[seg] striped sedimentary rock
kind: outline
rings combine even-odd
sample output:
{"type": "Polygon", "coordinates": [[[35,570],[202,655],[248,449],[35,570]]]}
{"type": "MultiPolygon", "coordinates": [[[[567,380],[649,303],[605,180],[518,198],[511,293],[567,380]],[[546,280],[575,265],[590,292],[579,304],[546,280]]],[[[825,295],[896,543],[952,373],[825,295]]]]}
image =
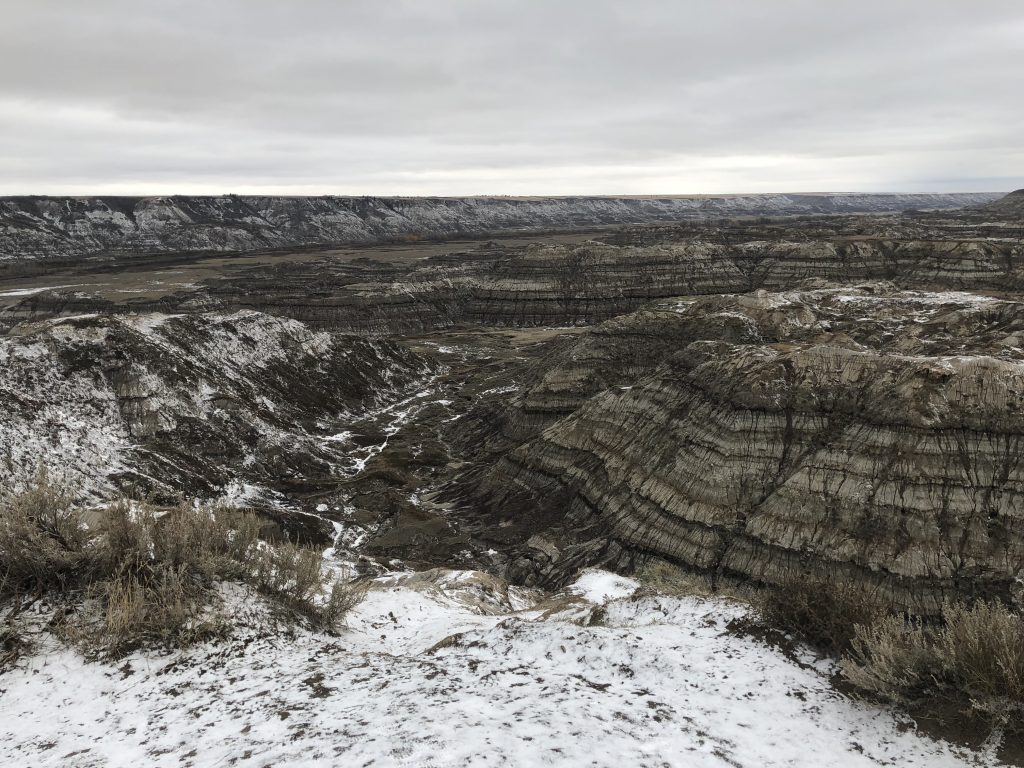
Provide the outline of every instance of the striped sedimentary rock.
{"type": "Polygon", "coordinates": [[[493,522],[514,530],[518,519],[542,523],[558,557],[525,546],[521,559],[509,563],[510,574],[556,582],[582,561],[625,565],[651,553],[718,576],[782,585],[796,578],[842,578],[864,586],[896,605],[930,613],[950,594],[1007,595],[1024,568],[1024,350],[1024,304],[955,294],[904,293],[875,286],[866,291],[826,290],[709,298],[615,320],[585,335],[521,398],[504,408],[506,422],[547,410],[550,418],[516,448],[449,490],[454,499],[473,502],[493,522]],[[657,328],[647,355],[633,347],[631,328],[657,328]]]}

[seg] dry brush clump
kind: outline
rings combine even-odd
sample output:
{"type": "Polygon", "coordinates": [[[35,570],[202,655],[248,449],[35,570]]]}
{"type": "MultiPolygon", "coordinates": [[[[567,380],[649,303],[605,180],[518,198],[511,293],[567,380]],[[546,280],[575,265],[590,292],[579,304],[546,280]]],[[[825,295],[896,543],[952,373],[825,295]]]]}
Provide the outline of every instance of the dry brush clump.
{"type": "Polygon", "coordinates": [[[855,626],[871,624],[888,614],[869,592],[839,580],[811,580],[792,580],[783,586],[766,590],[758,601],[762,619],[771,627],[786,631],[820,650],[837,655],[848,650],[855,635],[855,626]]]}
{"type": "Polygon", "coordinates": [[[869,592],[838,583],[809,580],[766,592],[759,604],[762,620],[770,627],[788,632],[838,658],[843,679],[853,688],[870,696],[922,711],[953,705],[965,714],[979,717],[988,724],[1008,725],[1024,722],[1024,614],[1000,602],[948,602],[939,617],[918,617],[890,611],[869,592]]]}
{"type": "Polygon", "coordinates": [[[635,577],[642,585],[641,589],[646,593],[673,596],[700,596],[707,597],[716,593],[709,577],[701,574],[694,574],[659,558],[651,558],[636,570],[635,577]]]}
{"type": "Polygon", "coordinates": [[[70,496],[48,484],[43,477],[36,486],[6,503],[0,510],[0,597],[9,597],[25,591],[60,591],[88,580],[94,563],[86,552],[89,536],[73,506],[70,496]]]}
{"type": "Polygon", "coordinates": [[[1002,603],[981,601],[974,604],[950,603],[945,607],[941,620],[929,623],[915,618],[891,616],[872,624],[857,626],[850,651],[840,662],[845,678],[859,689],[900,704],[916,706],[937,698],[962,700],[966,709],[1006,724],[1021,723],[1024,716],[1024,616],[1002,603]]]}
{"type": "MultiPolygon", "coordinates": [[[[360,600],[362,592],[324,569],[319,552],[289,544],[270,545],[259,538],[260,522],[254,515],[231,508],[184,506],[166,511],[126,501],[98,509],[81,509],[73,504],[70,496],[42,480],[35,488],[0,505],[0,599],[9,605],[12,616],[28,601],[44,599],[58,607],[58,625],[65,636],[114,655],[149,642],[182,645],[226,631],[225,622],[217,616],[218,582],[231,581],[251,585],[294,617],[303,616],[321,628],[330,629],[360,600]]],[[[11,629],[3,642],[5,659],[19,650],[11,629]]]]}
{"type": "Polygon", "coordinates": [[[282,605],[303,615],[319,627],[330,629],[361,601],[365,592],[360,586],[342,582],[326,573],[322,566],[322,556],[314,550],[287,543],[260,549],[247,573],[247,581],[282,605]]]}

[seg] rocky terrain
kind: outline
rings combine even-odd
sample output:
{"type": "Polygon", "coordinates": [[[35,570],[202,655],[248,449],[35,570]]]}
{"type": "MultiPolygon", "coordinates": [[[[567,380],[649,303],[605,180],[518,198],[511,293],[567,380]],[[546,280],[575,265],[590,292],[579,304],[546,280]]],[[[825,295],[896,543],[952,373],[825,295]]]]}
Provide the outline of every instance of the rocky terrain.
{"type": "Polygon", "coordinates": [[[379,243],[407,239],[441,239],[522,231],[560,230],[637,222],[669,221],[690,217],[891,212],[912,209],[946,209],[987,203],[999,195],[979,194],[866,195],[767,195],[656,198],[638,197],[498,198],[258,197],[249,196],[128,198],[12,197],[0,199],[0,264],[38,261],[70,261],[89,256],[138,255],[153,253],[234,252],[379,243]]]}
{"type": "Polygon", "coordinates": [[[493,241],[449,251],[330,251],[295,261],[273,257],[229,266],[212,278],[157,289],[161,267],[126,292],[9,281],[2,385],[10,405],[2,417],[6,490],[21,488],[40,467],[67,478],[92,497],[131,492],[163,498],[229,496],[247,504],[323,517],[324,536],[343,518],[369,553],[419,562],[473,562],[521,582],[558,587],[588,564],[631,570],[654,556],[719,579],[779,585],[798,577],[854,580],[894,604],[927,613],[951,595],[1013,596],[1024,557],[1017,446],[1024,429],[1020,419],[1024,305],[1013,298],[1024,280],[1024,241],[1015,228],[1014,194],[981,210],[876,216],[690,221],[614,230],[598,240],[516,243],[493,241]]]}
{"type": "MultiPolygon", "coordinates": [[[[1021,605],[1024,564],[1024,226],[1017,192],[980,208],[853,216],[858,199],[793,197],[771,216],[747,216],[749,202],[717,197],[713,214],[688,198],[630,201],[652,221],[594,232],[428,245],[410,243],[231,256],[193,254],[189,263],[135,261],[135,254],[0,279],[0,498],[18,492],[45,470],[90,505],[126,494],[170,505],[179,498],[214,499],[258,511],[283,535],[325,548],[325,565],[370,579],[380,593],[354,623],[366,643],[335,672],[372,704],[375,688],[359,670],[379,664],[369,638],[399,636],[411,605],[431,629],[392,649],[413,718],[454,700],[434,680],[515,680],[520,658],[537,673],[523,682],[534,699],[615,693],[586,729],[628,720],[632,728],[608,742],[626,762],[654,766],[666,752],[637,743],[637,734],[657,732],[632,698],[654,695],[648,711],[686,721],[687,743],[712,752],[707,764],[774,764],[747,739],[710,734],[705,722],[723,702],[694,711],[654,681],[660,653],[693,659],[673,638],[684,632],[712,654],[736,654],[750,674],[733,696],[777,708],[755,691],[765,675],[793,675],[817,716],[836,704],[816,688],[833,670],[790,667],[750,652],[747,641],[708,631],[710,611],[739,616],[732,603],[646,602],[633,581],[628,603],[595,598],[582,607],[565,596],[585,568],[600,567],[632,578],[663,566],[719,590],[762,590],[816,582],[846,585],[891,608],[933,618],[950,599],[986,598],[1021,605]],[[551,660],[556,653],[584,657],[594,643],[634,648],[617,667],[582,665],[567,678],[551,660]],[[791,217],[793,201],[834,208],[791,217]],[[491,669],[485,648],[499,649],[511,666],[491,669]]],[[[33,259],[29,242],[50,243],[57,257],[132,249],[221,250],[281,249],[303,237],[302,246],[388,239],[404,231],[428,238],[514,229],[523,201],[481,200],[492,219],[466,224],[464,201],[389,202],[367,201],[353,220],[377,222],[345,241],[331,212],[353,200],[326,199],[318,225],[302,211],[268,213],[266,198],[69,203],[60,216],[40,200],[3,236],[33,259]],[[429,203],[455,216],[431,230],[412,214],[429,203]]],[[[892,721],[840,707],[851,743],[841,748],[848,763],[909,762],[902,734],[871,742],[864,723],[898,732],[892,721]]],[[[290,692],[266,705],[303,713],[300,732],[260,730],[263,741],[324,733],[331,725],[290,692]]],[[[136,737],[126,711],[111,721],[123,749],[178,758],[184,747],[136,737]]],[[[284,658],[262,629],[249,627],[264,656],[231,661],[257,680],[284,658]]],[[[194,703],[250,729],[251,712],[231,697],[194,703]]],[[[103,764],[98,746],[80,733],[44,759],[87,752],[80,765],[103,764]]],[[[448,738],[430,732],[391,761],[421,758],[448,738]]],[[[514,698],[494,706],[544,731],[543,716],[517,710],[514,698]]],[[[339,727],[366,739],[384,737],[341,712],[339,727]]],[[[14,698],[21,712],[37,693],[26,670],[14,698]]],[[[43,732],[15,756],[31,761],[48,750],[43,732]]],[[[538,228],[563,229],[557,206],[531,220],[538,228]]],[[[622,220],[595,205],[578,226],[622,220]]],[[[462,760],[483,764],[493,744],[472,744],[462,760]]],[[[319,682],[328,662],[315,655],[300,671],[319,682]]],[[[906,748],[957,765],[952,750],[906,748]]],[[[211,724],[203,744],[217,752],[221,733],[211,724]]],[[[833,750],[814,730],[793,736],[833,750]]],[[[370,760],[378,749],[363,742],[351,755],[370,760]]],[[[727,675],[707,658],[696,675],[727,675]]],[[[679,687],[708,683],[672,678],[679,687]]]]}
{"type": "Polygon", "coordinates": [[[956,592],[1009,597],[1024,566],[1023,480],[1019,451],[1024,425],[1018,417],[1024,400],[1024,304],[961,293],[919,293],[871,282],[857,288],[770,292],[677,301],[618,318],[586,332],[550,358],[541,376],[495,419],[486,411],[463,439],[491,446],[496,458],[490,468],[469,470],[452,498],[487,517],[479,532],[485,539],[515,531],[527,544],[509,572],[533,584],[569,579],[580,563],[602,562],[626,569],[652,554],[721,577],[782,585],[809,576],[857,582],[902,607],[928,613],[956,592]]]}
{"type": "Polygon", "coordinates": [[[198,279],[201,273],[185,266],[157,271],[163,279],[118,290],[116,282],[136,273],[125,260],[94,274],[71,270],[9,283],[26,287],[0,294],[0,301],[9,296],[0,324],[58,315],[86,313],[232,311],[247,309],[294,318],[317,328],[375,336],[406,335],[463,326],[532,327],[597,323],[669,297],[787,289],[814,277],[840,285],[880,279],[901,287],[930,290],[1017,291],[1024,285],[1024,224],[996,208],[956,213],[913,213],[899,217],[837,216],[806,219],[731,219],[621,228],[588,240],[586,235],[557,242],[492,241],[449,249],[383,248],[375,259],[358,249],[306,254],[300,261],[271,255],[222,267],[214,279],[198,279]],[[87,279],[103,290],[88,290],[87,279]]]}
{"type": "Polygon", "coordinates": [[[1009,194],[985,205],[981,206],[980,210],[984,213],[989,213],[994,215],[998,218],[1014,220],[1019,224],[1024,220],[1024,190],[1017,190],[1009,194]]]}
{"type": "Polygon", "coordinates": [[[368,412],[412,394],[432,367],[413,353],[386,341],[351,338],[312,332],[298,322],[247,312],[230,314],[87,316],[20,325],[0,342],[1,389],[7,405],[0,420],[0,448],[6,479],[1,493],[17,492],[41,469],[94,497],[126,492],[170,501],[179,496],[211,497],[229,485],[287,485],[291,480],[343,471],[335,437],[355,414],[368,412]]]}

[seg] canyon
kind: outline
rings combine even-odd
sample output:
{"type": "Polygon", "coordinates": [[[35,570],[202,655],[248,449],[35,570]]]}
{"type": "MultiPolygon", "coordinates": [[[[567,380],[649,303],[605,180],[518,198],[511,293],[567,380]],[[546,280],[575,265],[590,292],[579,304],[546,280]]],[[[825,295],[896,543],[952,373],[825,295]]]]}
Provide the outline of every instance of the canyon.
{"type": "MultiPolygon", "coordinates": [[[[39,470],[63,477],[91,499],[130,492],[170,502],[176,497],[233,498],[316,540],[344,524],[376,569],[395,559],[433,565],[468,562],[530,586],[559,587],[584,567],[599,565],[628,573],[654,559],[723,580],[782,586],[797,578],[854,581],[894,606],[928,615],[953,596],[1016,597],[1024,558],[1024,507],[1017,447],[1024,432],[1024,305],[1013,298],[1024,282],[1022,227],[1016,193],[986,205],[951,211],[700,219],[621,227],[598,233],[443,244],[383,246],[223,260],[197,281],[188,264],[131,267],[131,255],[106,268],[7,279],[3,291],[4,476],[5,493],[24,487],[39,470]]],[[[588,205],[572,213],[591,224],[588,205]]]]}
{"type": "MultiPolygon", "coordinates": [[[[595,733],[620,714],[636,726],[619,734],[627,757],[637,732],[658,732],[632,698],[658,694],[650,718],[685,712],[695,745],[709,738],[725,757],[774,764],[757,744],[721,737],[706,721],[717,707],[763,719],[764,685],[779,679],[810,696],[795,736],[854,763],[865,748],[877,762],[927,755],[953,766],[972,758],[946,746],[914,741],[883,713],[829,697],[830,664],[795,651],[766,650],[734,630],[748,615],[729,595],[782,591],[804,584],[849,588],[892,610],[933,621],[953,599],[1024,606],[1024,212],[1020,190],[1007,196],[785,196],[596,200],[260,198],[7,199],[0,223],[0,466],[0,504],[46,477],[88,508],[128,497],[161,507],[209,501],[258,514],[266,541],[295,541],[324,551],[324,564],[368,585],[369,596],[350,621],[356,655],[340,673],[370,708],[376,699],[359,669],[399,664],[410,701],[444,699],[433,677],[451,675],[465,691],[522,714],[474,675],[478,666],[509,681],[531,664],[544,674],[521,682],[539,703],[552,679],[560,702],[587,700],[596,715],[579,715],[595,733]],[[687,677],[651,678],[653,647],[685,667],[681,632],[701,649],[700,712],[671,691],[693,684],[687,677]],[[699,586],[708,596],[653,596],[645,576],[658,571],[699,586]],[[830,746],[820,712],[842,719],[864,747],[830,746]],[[733,673],[720,654],[740,663],[745,682],[731,693],[708,680],[733,673]],[[635,662],[645,684],[630,694],[623,670],[635,662]],[[579,669],[549,662],[567,648],[581,659],[579,669]],[[491,646],[520,666],[505,668],[484,650],[491,646]],[[606,642],[626,655],[589,656],[606,642]]],[[[231,656],[252,687],[274,687],[268,670],[278,663],[318,681],[324,667],[283,654],[258,607],[230,593],[224,598],[245,621],[231,656]]],[[[320,750],[333,704],[306,721],[291,742],[320,750]]],[[[38,696],[60,711],[26,672],[14,681],[15,703],[29,712],[38,696]]],[[[250,723],[251,711],[220,694],[205,702],[229,722],[250,723]]],[[[343,652],[305,631],[291,636],[311,659],[343,652]]],[[[120,715],[112,727],[131,749],[155,748],[120,715]]],[[[203,652],[192,652],[168,680],[187,680],[191,666],[217,676],[203,652]]],[[[451,744],[416,710],[429,735],[409,755],[451,744]]],[[[308,710],[302,690],[288,690],[266,705],[308,710]]],[[[84,730],[61,741],[69,749],[101,750],[84,730]]],[[[489,746],[465,744],[465,760],[486,763],[489,746]]],[[[149,683],[134,695],[147,708],[163,694],[149,683]]],[[[44,728],[36,745],[16,753],[22,761],[46,753],[44,728]]],[[[539,707],[533,716],[548,729],[558,714],[539,707]]],[[[293,760],[296,748],[269,745],[262,748],[293,760]]],[[[108,697],[98,672],[78,671],[108,697]]],[[[376,747],[360,743],[353,754],[372,756],[376,747]]],[[[163,744],[172,758],[186,745],[163,744]]]]}

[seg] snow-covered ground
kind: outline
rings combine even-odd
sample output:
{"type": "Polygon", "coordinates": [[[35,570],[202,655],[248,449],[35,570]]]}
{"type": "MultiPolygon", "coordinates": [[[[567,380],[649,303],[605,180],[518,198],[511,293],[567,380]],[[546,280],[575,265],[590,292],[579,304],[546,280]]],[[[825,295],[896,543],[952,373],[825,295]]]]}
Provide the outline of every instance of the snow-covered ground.
{"type": "Polygon", "coordinates": [[[499,579],[475,572],[433,571],[381,577],[337,638],[276,625],[260,602],[234,588],[225,593],[238,629],[230,640],[167,655],[140,652],[116,663],[87,663],[76,652],[51,644],[0,677],[0,765],[9,766],[726,766],[952,766],[989,764],[984,758],[920,736],[888,711],[852,701],[830,688],[828,667],[809,658],[800,665],[752,639],[726,631],[726,623],[746,610],[733,602],[692,597],[632,597],[636,582],[600,572],[586,573],[572,589],[556,597],[507,587],[499,579]]]}

